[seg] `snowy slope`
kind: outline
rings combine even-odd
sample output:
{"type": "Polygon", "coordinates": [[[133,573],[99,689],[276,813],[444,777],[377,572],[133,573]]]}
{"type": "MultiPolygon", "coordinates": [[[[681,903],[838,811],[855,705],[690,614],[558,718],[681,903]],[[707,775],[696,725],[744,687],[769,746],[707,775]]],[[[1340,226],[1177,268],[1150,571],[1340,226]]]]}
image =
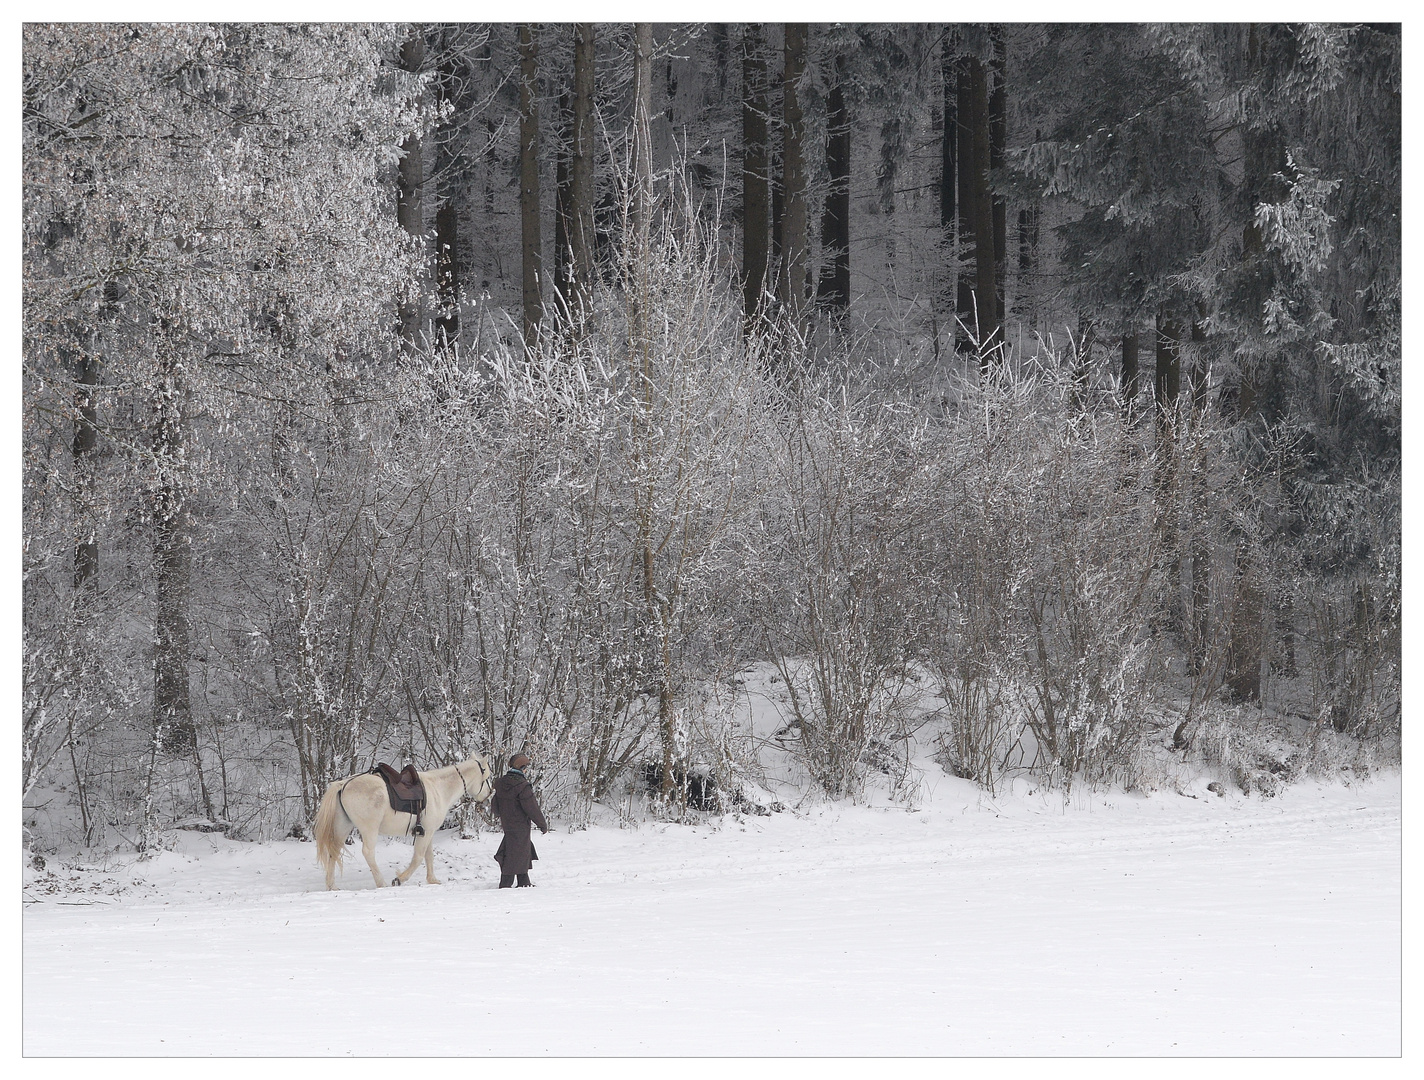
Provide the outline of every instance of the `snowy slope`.
{"type": "MultiPolygon", "coordinates": [[[[538,838],[537,889],[496,891],[495,837],[440,837],[437,868],[445,883],[376,891],[354,848],[338,892],[325,892],[311,843],[248,844],[192,833],[158,858],[85,870],[25,868],[23,1039],[27,1055],[544,1055],[1392,1055],[1400,1052],[1400,784],[1396,775],[1349,787],[1300,782],[1278,797],[1012,796],[993,802],[968,783],[939,775],[915,812],[891,805],[825,806],[762,817],[707,819],[695,825],[604,826],[538,838]],[[382,966],[417,963],[394,998],[382,966]]],[[[381,847],[389,871],[405,865],[410,848],[392,840],[381,847]]]]}

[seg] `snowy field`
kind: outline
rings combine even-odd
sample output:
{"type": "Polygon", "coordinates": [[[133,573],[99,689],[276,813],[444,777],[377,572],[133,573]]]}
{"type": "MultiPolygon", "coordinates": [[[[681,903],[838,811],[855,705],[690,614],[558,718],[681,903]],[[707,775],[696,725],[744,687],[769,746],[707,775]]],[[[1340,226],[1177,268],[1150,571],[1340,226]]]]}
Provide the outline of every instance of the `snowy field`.
{"type": "MultiPolygon", "coordinates": [[[[1348,787],[1301,782],[1274,799],[1212,794],[1135,796],[1011,794],[994,802],[970,784],[935,772],[916,811],[888,804],[811,806],[766,817],[707,818],[694,825],[601,826],[539,838],[534,890],[496,891],[495,836],[438,838],[441,884],[377,890],[354,848],[338,892],[326,892],[309,842],[245,843],[185,832],[174,850],[143,863],[25,868],[23,1042],[26,1055],[1094,1055],[1397,1055],[1401,1048],[1401,787],[1396,774],[1348,787]]],[[[390,840],[380,850],[388,873],[408,861],[409,847],[390,840]]]]}

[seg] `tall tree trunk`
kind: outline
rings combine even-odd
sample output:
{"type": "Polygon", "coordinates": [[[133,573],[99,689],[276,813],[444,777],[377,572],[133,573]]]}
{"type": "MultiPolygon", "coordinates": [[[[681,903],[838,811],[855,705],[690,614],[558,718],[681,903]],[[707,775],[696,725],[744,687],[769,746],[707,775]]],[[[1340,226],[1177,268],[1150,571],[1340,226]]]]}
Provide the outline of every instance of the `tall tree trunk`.
{"type": "Polygon", "coordinates": [[[783,141],[784,135],[778,122],[776,138],[772,140],[770,169],[771,179],[771,273],[778,277],[771,290],[779,296],[779,282],[784,250],[783,235],[785,212],[784,163],[783,141]]]}
{"type": "Polygon", "coordinates": [[[957,167],[958,216],[956,278],[956,305],[958,320],[962,328],[958,336],[962,351],[973,351],[971,335],[977,335],[975,306],[974,237],[976,215],[974,201],[979,189],[973,178],[975,154],[974,149],[975,115],[973,65],[978,62],[967,56],[957,56],[954,62],[956,107],[955,135],[957,167]]]}
{"type": "Polygon", "coordinates": [[[1235,555],[1234,601],[1229,626],[1225,682],[1234,699],[1242,702],[1259,701],[1261,696],[1261,662],[1264,642],[1263,625],[1264,599],[1262,590],[1256,579],[1256,566],[1245,537],[1238,540],[1235,555]]]}
{"type": "Polygon", "coordinates": [[[675,130],[678,116],[676,103],[678,83],[674,63],[674,58],[670,53],[665,57],[664,74],[665,100],[664,107],[661,111],[670,131],[675,130]]]}
{"type": "MultiPolygon", "coordinates": [[[[771,264],[769,272],[776,280],[769,283],[770,289],[775,295],[780,296],[780,279],[784,254],[785,183],[784,151],[785,137],[784,115],[778,117],[774,127],[774,135],[769,138],[771,203],[771,264]]],[[[770,75],[779,88],[783,81],[785,56],[783,27],[783,47],[780,54],[781,65],[770,75]]]]}
{"type": "Polygon", "coordinates": [[[484,188],[484,213],[487,220],[494,216],[496,204],[496,192],[503,189],[504,167],[500,159],[498,136],[500,126],[493,112],[487,111],[485,119],[484,188]]]}
{"type": "Polygon", "coordinates": [[[595,27],[593,23],[577,23],[575,29],[573,88],[573,105],[568,224],[570,252],[570,290],[575,321],[580,323],[591,315],[595,252],[594,213],[596,193],[595,189],[593,107],[595,89],[594,74],[595,27]]]}
{"type": "MultiPolygon", "coordinates": [[[[652,193],[651,142],[652,26],[648,23],[634,23],[633,144],[630,251],[624,255],[631,274],[630,350],[637,366],[637,377],[644,416],[640,429],[642,439],[652,439],[653,388],[652,347],[648,307],[650,290],[650,228],[652,193]]],[[[675,784],[674,767],[677,757],[676,732],[672,707],[669,641],[657,585],[653,533],[654,493],[648,480],[638,498],[638,538],[645,612],[651,630],[659,644],[658,711],[662,758],[662,796],[671,804],[675,784]]]]}
{"type": "Polygon", "coordinates": [[[1037,330],[1037,315],[1034,291],[1038,266],[1040,208],[1035,202],[1019,210],[1018,217],[1019,245],[1017,298],[1020,311],[1030,316],[1032,329],[1037,330]]]}
{"type": "Polygon", "coordinates": [[[1164,459],[1173,456],[1176,406],[1180,391],[1181,370],[1180,361],[1180,326],[1170,315],[1159,313],[1157,317],[1154,387],[1154,398],[1159,453],[1164,459]]]}
{"type": "Polygon", "coordinates": [[[836,315],[847,310],[850,296],[849,222],[850,132],[843,88],[846,77],[846,62],[843,54],[837,54],[835,61],[836,81],[827,100],[828,120],[826,162],[829,183],[822,220],[821,235],[823,258],[828,264],[823,267],[818,293],[820,301],[836,315]]]}
{"type": "Polygon", "coordinates": [[[728,23],[713,23],[711,29],[716,77],[717,96],[716,100],[720,101],[725,98],[728,82],[728,74],[730,54],[728,23]]]}
{"type": "MultiPolygon", "coordinates": [[[[1242,251],[1243,267],[1247,280],[1245,308],[1250,313],[1256,312],[1269,295],[1269,283],[1266,279],[1267,262],[1263,233],[1254,218],[1254,207],[1262,198],[1265,183],[1262,175],[1268,154],[1261,134],[1247,130],[1244,134],[1244,185],[1246,189],[1245,210],[1247,217],[1243,230],[1242,251]]],[[[1242,355],[1237,396],[1237,419],[1247,421],[1255,418],[1258,406],[1258,373],[1254,360],[1242,355]]],[[[1250,28],[1249,63],[1253,62],[1257,51],[1257,27],[1253,24],[1250,28]]],[[[1259,330],[1248,313],[1248,333],[1259,330]]]]}
{"type": "MultiPolygon", "coordinates": [[[[959,131],[957,74],[958,30],[945,30],[941,50],[941,91],[943,118],[941,145],[940,204],[940,221],[943,240],[950,251],[957,252],[958,235],[959,131]]],[[[960,279],[957,254],[951,262],[940,300],[933,308],[935,361],[940,357],[939,311],[950,313],[950,342],[958,341],[959,335],[952,316],[958,308],[957,287],[960,279]]]]}
{"type": "Polygon", "coordinates": [[[973,313],[976,319],[981,363],[988,364],[992,352],[1003,342],[999,330],[995,250],[996,244],[994,210],[988,172],[991,164],[988,70],[980,60],[971,57],[970,66],[972,149],[969,176],[972,197],[974,261],[973,313]]]}
{"type": "Polygon", "coordinates": [[[768,281],[770,226],[770,181],[768,136],[769,76],[765,45],[759,24],[749,23],[744,27],[742,47],[743,229],[742,266],[746,323],[750,327],[762,312],[768,281]]]}
{"type": "Polygon", "coordinates": [[[807,36],[807,24],[787,23],[785,29],[783,81],[783,182],[785,205],[782,227],[782,247],[781,270],[778,282],[778,297],[793,324],[799,325],[807,293],[807,230],[806,173],[804,153],[804,118],[799,96],[799,84],[805,71],[807,36]]]}
{"type": "MultiPolygon", "coordinates": [[[[1206,670],[1210,640],[1211,597],[1210,584],[1211,547],[1207,527],[1208,478],[1205,468],[1194,467],[1190,471],[1191,480],[1189,514],[1190,543],[1189,548],[1189,569],[1191,580],[1191,618],[1190,655],[1192,674],[1199,674],[1206,670]]],[[[1203,351],[1206,340],[1205,326],[1201,320],[1193,320],[1190,335],[1193,346],[1193,365],[1191,383],[1191,421],[1194,431],[1194,444],[1201,444],[1195,430],[1202,422],[1207,398],[1207,374],[1203,351]]]]}
{"type": "MultiPolygon", "coordinates": [[[[1261,229],[1255,222],[1254,209],[1260,202],[1278,202],[1286,195],[1277,176],[1286,169],[1285,146],[1278,132],[1272,128],[1254,129],[1248,127],[1243,133],[1244,152],[1245,222],[1243,230],[1243,269],[1246,276],[1247,311],[1260,313],[1275,284],[1261,229]]],[[[1265,606],[1247,537],[1241,536],[1235,554],[1234,594],[1227,652],[1226,685],[1238,701],[1259,701],[1261,661],[1265,635],[1262,630],[1265,606]]],[[[1237,396],[1237,419],[1248,424],[1270,419],[1269,370],[1257,360],[1243,360],[1237,396]]],[[[1274,30],[1252,23],[1248,29],[1246,64],[1249,77],[1263,68],[1264,37],[1274,30]]],[[[1258,341],[1265,335],[1257,313],[1247,325],[1247,332],[1258,341]]]]}
{"type": "MultiPolygon", "coordinates": [[[[99,332],[81,335],[76,361],[75,419],[72,442],[72,457],[76,479],[76,526],[73,577],[75,590],[83,590],[96,582],[99,566],[96,508],[94,503],[94,452],[97,446],[97,413],[94,393],[101,364],[99,332]]],[[[110,296],[117,294],[117,285],[106,283],[102,315],[111,310],[110,296]]]]}
{"type": "Polygon", "coordinates": [[[898,174],[903,147],[903,123],[899,115],[891,115],[882,123],[880,131],[880,152],[876,178],[877,196],[880,212],[883,216],[884,249],[887,266],[893,275],[897,254],[895,215],[898,174]]]}
{"type": "Polygon", "coordinates": [[[632,212],[636,258],[640,267],[646,268],[649,247],[652,194],[651,134],[652,66],[652,23],[634,23],[634,75],[632,212]]]}
{"type": "Polygon", "coordinates": [[[437,327],[446,342],[455,342],[459,339],[460,316],[460,281],[458,257],[458,227],[459,205],[452,193],[441,201],[435,216],[437,284],[440,312],[435,321],[437,327]]]}
{"type": "MultiPolygon", "coordinates": [[[[1249,313],[1247,329],[1258,341],[1264,334],[1260,314],[1273,289],[1274,276],[1261,229],[1256,223],[1254,214],[1257,204],[1282,202],[1288,193],[1280,176],[1287,171],[1286,146],[1279,131],[1273,126],[1257,128],[1245,124],[1243,131],[1243,159],[1244,215],[1242,260],[1246,283],[1246,308],[1249,313]]],[[[1268,389],[1269,375],[1258,358],[1242,360],[1238,402],[1239,419],[1250,419],[1263,409],[1262,393],[1268,389]]],[[[1246,61],[1248,78],[1259,72],[1264,65],[1262,53],[1266,46],[1265,37],[1277,31],[1274,27],[1249,24],[1246,61]]]]}
{"type": "Polygon", "coordinates": [[[957,222],[958,205],[957,196],[959,121],[956,55],[958,46],[958,33],[950,30],[945,36],[942,46],[941,63],[943,114],[943,130],[941,147],[940,214],[941,228],[946,238],[952,238],[957,222]]]}
{"type": "MultiPolygon", "coordinates": [[[[992,63],[993,88],[989,104],[989,166],[992,171],[1002,169],[1005,163],[1007,135],[1007,102],[1006,87],[1007,53],[1005,30],[1002,25],[996,25],[991,30],[994,55],[992,63]]],[[[1005,285],[1007,258],[1006,202],[996,191],[992,198],[993,251],[995,271],[995,321],[1000,330],[1001,339],[1006,317],[1005,285]]]]}
{"type": "Polygon", "coordinates": [[[1180,389],[1180,326],[1169,314],[1159,313],[1156,322],[1156,358],[1153,390],[1157,455],[1154,473],[1154,492],[1156,504],[1156,526],[1168,579],[1167,615],[1172,629],[1179,632],[1183,629],[1180,546],[1177,523],[1178,512],[1176,431],[1177,423],[1177,405],[1180,389]]]}
{"type": "Polygon", "coordinates": [[[570,187],[570,143],[572,128],[570,113],[570,96],[567,90],[560,96],[558,111],[561,127],[560,149],[557,158],[555,179],[554,244],[553,292],[556,309],[561,316],[567,317],[569,310],[569,269],[571,261],[569,215],[570,187]]]}
{"type": "MultiPolygon", "coordinates": [[[[456,163],[457,154],[442,148],[437,169],[443,177],[435,218],[436,273],[439,310],[435,324],[446,343],[458,341],[460,329],[460,308],[461,280],[459,254],[459,220],[462,186],[456,163]]],[[[441,62],[439,83],[442,100],[453,110],[461,108],[455,90],[459,83],[458,59],[453,50],[447,48],[441,62]]],[[[460,120],[453,114],[439,146],[446,147],[454,139],[460,120]]]]}
{"type": "Polygon", "coordinates": [[[166,353],[155,407],[154,454],[159,479],[154,493],[154,564],[156,592],[154,671],[154,722],[156,738],[165,753],[185,752],[195,744],[195,733],[190,704],[189,677],[191,652],[189,626],[190,556],[187,506],[186,431],[183,412],[186,393],[183,366],[168,350],[174,346],[166,340],[159,345],[166,353]]]}
{"type": "MultiPolygon", "coordinates": [[[[397,213],[399,225],[410,235],[420,240],[424,232],[422,194],[424,178],[424,165],[420,136],[410,134],[402,144],[402,157],[400,162],[397,213]]],[[[399,312],[401,338],[408,349],[414,349],[418,339],[422,320],[422,307],[418,290],[416,299],[402,303],[399,312]]],[[[400,66],[408,72],[419,72],[424,62],[425,44],[423,35],[417,30],[401,45],[400,66]]]]}
{"type": "Polygon", "coordinates": [[[1130,407],[1135,400],[1140,389],[1139,348],[1139,338],[1134,328],[1124,333],[1121,338],[1121,385],[1124,402],[1130,407]]]}
{"type": "MultiPolygon", "coordinates": [[[[652,190],[652,23],[634,23],[634,53],[632,159],[630,198],[631,236],[625,239],[624,260],[629,272],[631,351],[637,359],[640,378],[651,404],[652,373],[652,346],[649,320],[652,190]]],[[[654,582],[646,576],[645,585],[651,602],[654,582]]],[[[644,565],[649,575],[652,569],[650,560],[644,565]]],[[[651,546],[644,550],[651,558],[651,546]]]]}
{"type": "MultiPolygon", "coordinates": [[[[651,287],[649,266],[652,198],[652,24],[641,22],[634,24],[633,45],[634,57],[632,145],[632,174],[629,194],[631,235],[626,238],[624,256],[630,299],[630,353],[634,360],[642,398],[651,407],[652,374],[652,348],[648,307],[651,287]]],[[[652,606],[655,594],[651,543],[645,533],[643,550],[645,599],[652,606]]]]}
{"type": "Polygon", "coordinates": [[[519,30],[520,64],[520,197],[522,252],[522,327],[526,353],[531,354],[538,350],[540,330],[543,317],[542,286],[542,250],[540,219],[538,84],[538,43],[534,24],[523,23],[519,30]]]}
{"type": "Polygon", "coordinates": [[[1294,615],[1294,598],[1290,591],[1289,582],[1281,586],[1276,598],[1275,629],[1279,646],[1279,654],[1272,657],[1272,669],[1288,679],[1299,675],[1296,654],[1294,615]]]}

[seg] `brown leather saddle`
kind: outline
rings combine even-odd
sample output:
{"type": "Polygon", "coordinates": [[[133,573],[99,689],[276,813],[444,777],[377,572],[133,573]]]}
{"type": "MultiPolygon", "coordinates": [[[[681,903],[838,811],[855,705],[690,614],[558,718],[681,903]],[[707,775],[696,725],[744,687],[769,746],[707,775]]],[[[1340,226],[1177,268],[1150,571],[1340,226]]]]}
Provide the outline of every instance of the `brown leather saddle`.
{"type": "MultiPolygon", "coordinates": [[[[391,805],[394,811],[413,814],[418,818],[426,807],[427,799],[424,785],[413,764],[408,764],[398,772],[391,766],[381,761],[370,772],[383,778],[386,784],[391,805]]],[[[414,835],[422,835],[424,831],[418,822],[413,829],[414,835]]]]}

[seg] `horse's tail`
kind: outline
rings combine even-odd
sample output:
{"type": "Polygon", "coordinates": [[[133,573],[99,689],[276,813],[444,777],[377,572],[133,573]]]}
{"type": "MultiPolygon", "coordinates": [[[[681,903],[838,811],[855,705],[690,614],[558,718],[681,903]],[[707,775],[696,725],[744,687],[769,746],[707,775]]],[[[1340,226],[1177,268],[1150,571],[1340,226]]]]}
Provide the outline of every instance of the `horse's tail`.
{"type": "Polygon", "coordinates": [[[314,830],[318,860],[330,881],[334,870],[341,868],[344,855],[345,840],[354,826],[341,804],[340,793],[345,781],[337,781],[329,785],[320,804],[314,825],[314,830]]]}

